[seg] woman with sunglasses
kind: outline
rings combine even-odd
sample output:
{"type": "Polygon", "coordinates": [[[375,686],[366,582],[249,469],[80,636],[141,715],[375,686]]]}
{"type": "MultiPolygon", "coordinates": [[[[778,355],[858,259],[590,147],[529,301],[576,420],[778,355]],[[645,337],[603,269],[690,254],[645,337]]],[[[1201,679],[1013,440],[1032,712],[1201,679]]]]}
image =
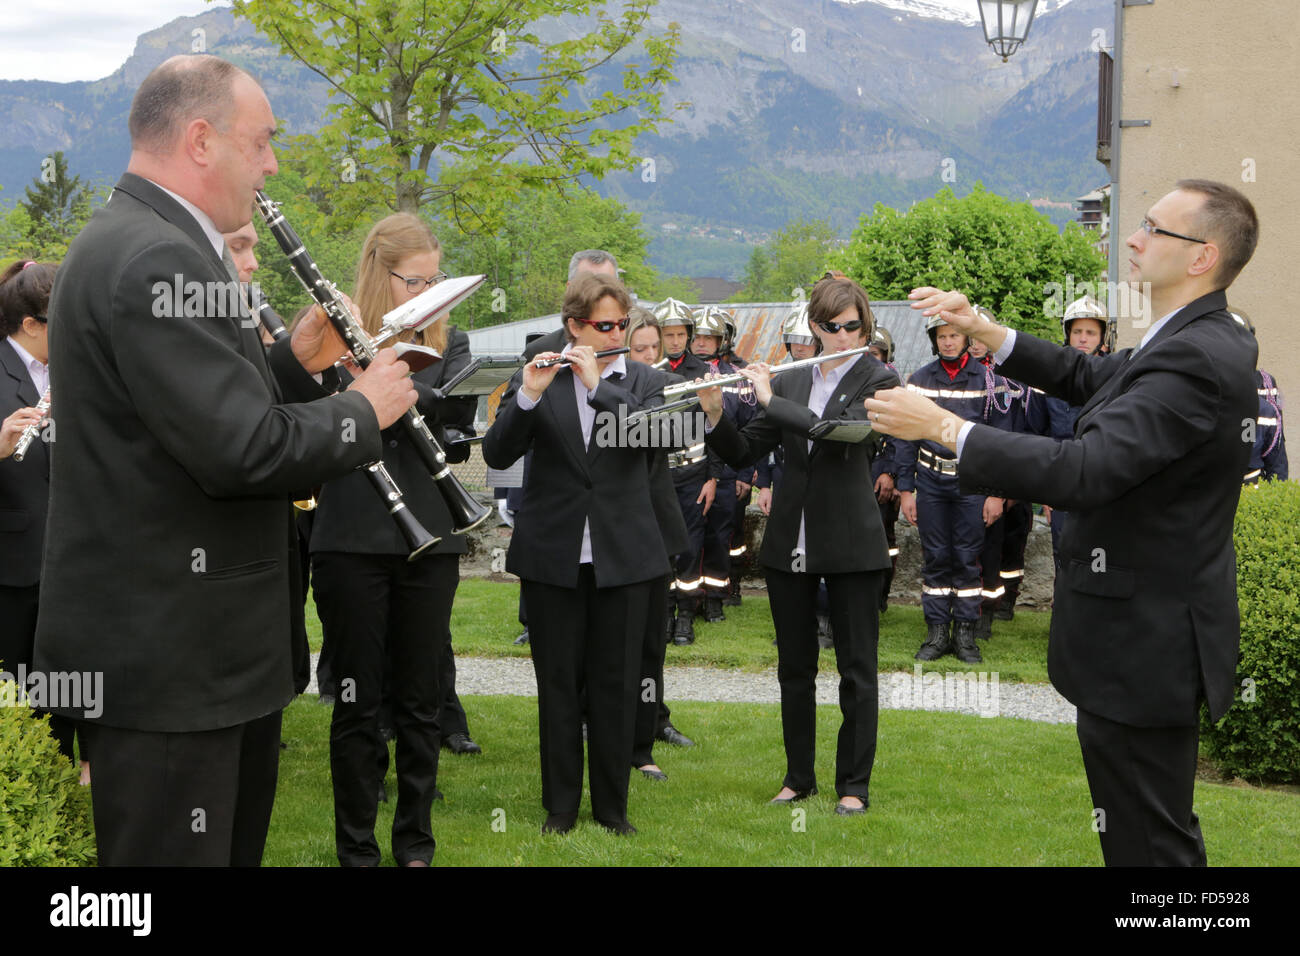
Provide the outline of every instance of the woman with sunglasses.
{"type": "MultiPolygon", "coordinates": [[[[443,540],[414,562],[407,562],[409,547],[360,471],[325,484],[319,496],[310,540],[314,594],[326,641],[330,644],[332,677],[337,686],[330,733],[330,760],[335,809],[335,836],[338,859],[343,866],[375,866],[381,861],[374,828],[387,745],[380,735],[379,717],[388,669],[392,725],[396,735],[397,804],[392,829],[392,855],[399,866],[429,865],[435,849],[430,816],[435,795],[440,739],[439,716],[451,654],[449,620],[459,577],[459,556],[467,551],[464,536],[451,534],[452,517],[415,448],[400,427],[383,432],[383,460],[419,524],[443,540]]],[[[356,316],[368,334],[377,335],[383,315],[442,279],[439,244],[426,225],[414,215],[399,213],[378,221],[364,241],[355,289],[356,316]]],[[[474,418],[475,399],[436,398],[434,390],[471,361],[467,335],[440,320],[422,332],[402,336],[437,350],[443,358],[413,375],[420,412],[440,440],[446,426],[468,427],[474,418]]]]}
{"type": "MultiPolygon", "coordinates": [[[[783,373],[772,380],[768,367],[754,364],[740,373],[753,382],[761,412],[740,431],[723,416],[720,388],[701,390],[700,402],[711,424],[708,445],[734,466],[750,465],[782,444],[785,470],[774,494],[759,560],[764,567],[777,641],[782,723],[788,771],[773,804],[800,801],[818,792],[814,770],[818,646],[815,607],[819,580],[825,578],[829,599],[830,622],[840,679],[840,703],[843,719],[838,738],[835,782],[839,815],[863,814],[869,803],[869,781],[876,747],[878,600],[890,559],[878,508],[872,492],[870,444],[808,439],[810,429],[822,420],[866,420],[864,401],[878,390],[898,386],[898,377],[865,353],[783,373]]],[[[867,345],[874,321],[865,292],[852,279],[828,277],[816,283],[808,302],[808,319],[824,353],[832,354],[867,345]]]]}
{"type": "Polygon", "coordinates": [[[621,355],[598,359],[595,352],[621,347],[631,301],[622,284],[606,276],[586,274],[570,283],[561,312],[568,343],[563,353],[541,352],[512,379],[484,441],[484,459],[490,467],[505,468],[531,450],[532,462],[507,559],[507,570],[519,576],[529,618],[530,645],[537,677],[543,803],[548,813],[542,833],[565,833],[575,826],[581,798],[583,773],[582,696],[585,689],[592,814],[597,822],[618,835],[637,832],[627,818],[627,800],[645,619],[668,568],[666,549],[651,502],[649,460],[655,452],[623,438],[618,423],[628,413],[662,402],[662,375],[621,355]],[[562,356],[565,361],[541,367],[537,363],[562,356]]]}
{"type": "MultiPolygon", "coordinates": [[[[655,583],[646,617],[642,646],[640,691],[636,698],[636,715],[632,765],[648,779],[663,781],[668,777],[652,758],[655,738],[687,739],[673,727],[663,695],[663,674],[668,638],[668,603],[674,596],[668,591],[671,572],[655,583]]],[[[669,449],[662,448],[650,458],[650,477],[653,511],[663,537],[669,559],[690,547],[689,535],[677,498],[667,460],[669,449]]],[[[641,307],[634,307],[628,312],[631,319],[626,336],[631,361],[652,366],[663,358],[662,330],[653,313],[641,307]]],[[[683,381],[681,377],[671,373],[663,373],[665,384],[683,381]]]]}

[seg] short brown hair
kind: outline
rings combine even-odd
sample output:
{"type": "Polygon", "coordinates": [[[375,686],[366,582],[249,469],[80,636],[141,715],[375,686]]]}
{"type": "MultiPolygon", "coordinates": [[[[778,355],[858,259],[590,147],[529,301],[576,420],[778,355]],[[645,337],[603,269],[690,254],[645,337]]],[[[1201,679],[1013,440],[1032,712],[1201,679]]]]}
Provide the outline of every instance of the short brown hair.
{"type": "Polygon", "coordinates": [[[176,55],[157,67],[144,79],[133,98],[128,124],[132,147],[145,152],[166,153],[182,130],[195,119],[204,119],[217,129],[225,130],[231,118],[234,105],[233,86],[236,76],[250,76],[234,64],[213,55],[176,55]]]}
{"type": "Polygon", "coordinates": [[[1253,205],[1245,195],[1235,188],[1219,182],[1201,179],[1182,179],[1175,184],[1175,188],[1204,196],[1203,205],[1193,218],[1193,227],[1199,234],[1213,240],[1221,253],[1218,268],[1218,289],[1227,289],[1252,257],[1258,240],[1258,218],[1253,205]]]}
{"type": "Polygon", "coordinates": [[[570,318],[585,320],[589,319],[600,301],[607,296],[615,299],[625,316],[632,306],[629,294],[620,281],[604,275],[591,273],[582,273],[570,283],[565,296],[561,313],[562,323],[567,339],[574,340],[567,324],[570,318]]]}
{"type": "Polygon", "coordinates": [[[874,319],[865,290],[853,280],[845,277],[828,274],[816,283],[808,302],[808,318],[810,326],[835,320],[836,316],[851,308],[855,309],[863,325],[862,334],[865,341],[869,341],[874,327],[874,319]]]}

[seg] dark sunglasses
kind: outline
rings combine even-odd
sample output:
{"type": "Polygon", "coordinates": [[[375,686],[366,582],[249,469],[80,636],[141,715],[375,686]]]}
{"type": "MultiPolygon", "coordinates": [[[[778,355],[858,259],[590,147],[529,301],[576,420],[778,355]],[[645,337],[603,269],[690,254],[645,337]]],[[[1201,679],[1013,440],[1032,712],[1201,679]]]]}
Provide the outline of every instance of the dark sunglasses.
{"type": "Polygon", "coordinates": [[[595,321],[573,317],[574,320],[591,327],[596,331],[600,333],[608,333],[612,331],[616,328],[620,331],[625,331],[630,323],[630,318],[625,316],[616,321],[595,321]]]}
{"type": "Polygon", "coordinates": [[[831,321],[819,321],[818,324],[823,330],[830,334],[838,333],[842,329],[849,332],[856,332],[862,329],[864,324],[861,319],[856,319],[842,324],[831,321]]]}
{"type": "Polygon", "coordinates": [[[440,271],[431,278],[415,277],[407,277],[390,271],[391,276],[401,279],[406,285],[409,292],[421,292],[425,289],[441,282],[449,278],[446,273],[440,271]]]}

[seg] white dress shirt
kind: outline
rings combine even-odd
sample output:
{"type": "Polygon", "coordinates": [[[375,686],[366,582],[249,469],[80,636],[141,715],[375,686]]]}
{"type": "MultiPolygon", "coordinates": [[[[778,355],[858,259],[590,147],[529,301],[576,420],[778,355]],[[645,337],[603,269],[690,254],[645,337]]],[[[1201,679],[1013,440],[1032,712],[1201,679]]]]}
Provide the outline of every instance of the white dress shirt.
{"type": "MultiPolygon", "coordinates": [[[[596,414],[596,410],[590,403],[597,389],[588,389],[575,371],[572,375],[573,386],[584,447],[589,447],[596,414]]],[[[582,543],[580,553],[580,564],[588,564],[593,562],[590,535],[590,522],[588,518],[584,522],[582,543]]],[[[627,369],[624,355],[618,355],[601,373],[600,377],[604,379],[616,374],[625,377],[627,369]]],[[[525,412],[533,410],[538,403],[530,399],[520,387],[515,397],[519,409],[525,412]]],[[[571,343],[565,346],[560,354],[567,354],[573,347],[571,343]]]]}
{"type": "Polygon", "coordinates": [[[48,365],[33,356],[11,336],[7,340],[24,365],[36,389],[37,395],[43,397],[48,390],[50,378],[48,365]]]}

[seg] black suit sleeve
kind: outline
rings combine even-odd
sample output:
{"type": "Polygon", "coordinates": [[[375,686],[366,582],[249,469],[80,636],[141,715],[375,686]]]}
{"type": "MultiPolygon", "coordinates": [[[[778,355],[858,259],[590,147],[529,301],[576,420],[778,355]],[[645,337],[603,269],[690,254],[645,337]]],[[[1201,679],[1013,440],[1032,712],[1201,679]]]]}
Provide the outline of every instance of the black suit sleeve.
{"type": "Polygon", "coordinates": [[[1006,376],[1038,388],[1075,406],[1083,405],[1115,374],[1121,370],[1128,358],[1128,350],[1116,355],[1104,356],[1087,355],[1072,347],[1050,343],[1024,332],[1017,331],[1014,345],[1010,354],[999,370],[1006,376]]]}
{"type": "Polygon", "coordinates": [[[165,241],[140,252],[122,271],[111,294],[111,343],[118,372],[144,425],[207,493],[215,497],[287,493],[345,473],[380,455],[379,425],[368,401],[360,395],[342,395],[309,404],[276,405],[259,370],[249,361],[230,355],[240,350],[238,318],[155,316],[157,289],[169,289],[176,275],[210,275],[212,265],[192,245],[165,241]],[[338,436],[336,441],[321,441],[323,433],[338,436]]]}
{"type": "Polygon", "coordinates": [[[526,412],[518,407],[517,397],[522,387],[522,371],[515,373],[499,403],[496,418],[486,434],[483,443],[483,457],[488,467],[505,470],[526,453],[532,441],[535,418],[540,408],[536,406],[526,412]]]}
{"type": "Polygon", "coordinates": [[[448,381],[463,370],[472,359],[468,337],[463,331],[453,328],[449,330],[445,356],[437,365],[413,377],[412,382],[418,393],[417,407],[422,415],[428,419],[430,424],[465,428],[472,425],[477,405],[477,398],[473,396],[449,397],[437,397],[434,390],[440,384],[448,381]]]}
{"type": "Polygon", "coordinates": [[[1163,342],[1161,348],[1144,359],[1143,367],[1124,390],[1082,422],[1077,439],[1058,442],[1049,437],[1002,431],[978,424],[966,438],[960,464],[960,484],[966,493],[994,493],[1019,499],[1039,501],[1073,512],[1090,510],[1110,503],[1211,438],[1223,397],[1212,357],[1194,343],[1176,337],[1163,342]]]}

